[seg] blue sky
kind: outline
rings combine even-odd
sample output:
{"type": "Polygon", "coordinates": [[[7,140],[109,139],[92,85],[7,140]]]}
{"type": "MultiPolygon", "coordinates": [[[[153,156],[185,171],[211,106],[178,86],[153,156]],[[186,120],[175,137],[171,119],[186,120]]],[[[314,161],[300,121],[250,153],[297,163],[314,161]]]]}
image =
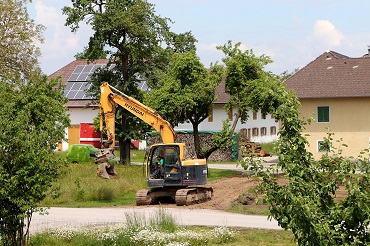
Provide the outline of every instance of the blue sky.
{"type": "MultiPolygon", "coordinates": [[[[351,57],[360,57],[367,53],[368,45],[370,45],[370,1],[366,0],[243,0],[147,0],[155,5],[156,14],[172,19],[175,23],[171,25],[173,31],[179,33],[191,31],[197,40],[197,53],[206,67],[212,62],[221,61],[223,54],[215,48],[224,44],[229,40],[242,43],[242,49],[252,49],[256,55],[269,55],[274,62],[265,68],[276,74],[286,71],[290,72],[297,68],[301,68],[326,51],[332,50],[351,57]]],[[[86,45],[92,32],[88,26],[84,26],[76,33],[71,33],[69,28],[64,26],[65,18],[61,13],[61,7],[71,5],[71,0],[34,0],[28,6],[29,13],[36,22],[47,27],[44,33],[45,42],[40,45],[42,56],[39,61],[45,74],[51,74],[74,60],[74,56],[77,52],[81,52],[86,45]]]]}

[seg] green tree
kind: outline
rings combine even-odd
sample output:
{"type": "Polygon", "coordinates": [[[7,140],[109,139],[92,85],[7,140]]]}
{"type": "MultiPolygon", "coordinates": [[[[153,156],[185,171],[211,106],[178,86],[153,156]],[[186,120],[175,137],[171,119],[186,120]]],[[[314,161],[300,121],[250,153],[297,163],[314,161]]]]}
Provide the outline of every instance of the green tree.
{"type": "MultiPolygon", "coordinates": [[[[244,159],[240,162],[244,168],[250,171],[261,180],[257,190],[263,195],[263,201],[268,204],[272,219],[276,219],[282,228],[292,231],[299,245],[367,245],[370,241],[369,227],[370,209],[369,203],[370,191],[369,184],[370,178],[369,171],[369,150],[365,150],[356,158],[345,158],[341,156],[341,151],[333,148],[333,134],[329,133],[325,141],[325,146],[328,151],[322,155],[321,159],[316,161],[312,158],[312,154],[305,149],[308,143],[302,132],[306,124],[310,123],[311,119],[305,120],[299,117],[300,102],[293,92],[287,90],[277,76],[268,76],[264,79],[260,79],[249,85],[249,96],[255,103],[247,100],[246,104],[253,106],[252,110],[262,109],[262,112],[271,113],[281,124],[277,149],[279,160],[277,166],[265,169],[259,160],[253,157],[244,159]],[[279,183],[276,177],[277,168],[283,172],[287,182],[279,183]],[[336,198],[340,189],[345,190],[346,196],[342,199],[336,198]]],[[[341,147],[345,148],[345,144],[341,143],[341,147]]]]}
{"type": "Polygon", "coordinates": [[[154,108],[158,110],[175,126],[186,121],[190,121],[193,127],[194,139],[194,146],[198,158],[206,158],[210,155],[209,150],[205,151],[201,149],[201,142],[199,136],[199,124],[207,118],[215,100],[215,90],[222,78],[223,68],[218,65],[211,65],[209,73],[196,55],[195,50],[182,53],[174,53],[171,57],[170,61],[168,65],[168,69],[159,76],[159,85],[151,90],[147,95],[146,101],[154,108]]]}
{"type": "MultiPolygon", "coordinates": [[[[164,51],[161,46],[171,36],[168,25],[169,19],[155,15],[154,5],[144,0],[138,0],[134,1],[128,0],[99,1],[93,0],[77,0],[72,2],[72,7],[64,7],[63,12],[67,17],[65,25],[70,26],[72,31],[77,31],[81,22],[85,22],[91,26],[94,32],[93,36],[90,39],[88,46],[86,56],[92,59],[96,59],[96,54],[101,54],[102,47],[107,48],[107,52],[110,56],[111,63],[115,65],[114,69],[103,71],[104,75],[96,77],[103,79],[123,92],[139,100],[142,96],[137,88],[139,76],[147,77],[145,73],[150,73],[161,62],[164,51]]],[[[137,137],[140,129],[137,122],[142,122],[119,107],[116,116],[116,127],[120,144],[120,157],[122,163],[130,163],[130,146],[132,137],[137,137]]],[[[103,81],[94,81],[96,94],[99,92],[98,87],[103,81]]]]}
{"type": "Polygon", "coordinates": [[[236,107],[237,109],[231,131],[233,132],[240,118],[242,124],[248,120],[248,112],[251,110],[258,110],[260,107],[260,103],[250,96],[251,88],[257,84],[269,86],[269,82],[275,82],[270,74],[264,71],[264,66],[271,62],[271,59],[267,56],[263,55],[259,57],[254,55],[253,50],[240,51],[240,47],[241,43],[237,43],[233,45],[232,41],[228,41],[228,43],[222,46],[216,47],[220,50],[224,52],[225,56],[222,60],[226,66],[226,74],[225,83],[226,91],[230,94],[230,98],[225,107],[227,111],[236,107]]]}
{"type": "Polygon", "coordinates": [[[35,41],[43,42],[43,39],[41,33],[44,28],[42,25],[35,25],[34,21],[30,19],[25,5],[27,1],[23,0],[3,0],[0,6],[0,77],[13,77],[17,79],[30,77],[38,67],[38,63],[37,59],[40,54],[39,48],[35,45],[35,41]]]}
{"type": "Polygon", "coordinates": [[[299,68],[295,68],[292,72],[288,72],[287,70],[281,73],[279,76],[282,81],[284,81],[296,73],[300,70],[299,68]]]}
{"type": "Polygon", "coordinates": [[[66,99],[60,89],[54,89],[61,84],[57,80],[47,81],[46,75],[35,79],[28,80],[24,82],[17,81],[6,78],[1,79],[0,102],[1,107],[0,114],[0,236],[3,245],[27,245],[29,234],[29,227],[33,213],[39,211],[39,202],[45,197],[45,193],[61,172],[61,166],[66,162],[57,156],[55,152],[59,140],[64,137],[65,128],[70,124],[64,105],[66,99]]]}
{"type": "Polygon", "coordinates": [[[107,57],[108,51],[105,51],[103,46],[98,47],[92,46],[86,46],[88,47],[84,47],[84,49],[82,52],[78,52],[74,57],[78,60],[86,59],[92,61],[98,59],[106,59],[107,57]],[[95,50],[90,50],[93,49],[95,50]]]}

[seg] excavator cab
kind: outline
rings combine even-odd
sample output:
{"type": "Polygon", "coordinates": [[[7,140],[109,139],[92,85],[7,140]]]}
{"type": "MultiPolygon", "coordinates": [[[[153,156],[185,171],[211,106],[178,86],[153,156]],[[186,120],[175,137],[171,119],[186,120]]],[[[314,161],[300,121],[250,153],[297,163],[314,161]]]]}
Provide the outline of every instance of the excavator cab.
{"type": "Polygon", "coordinates": [[[166,143],[164,144],[155,144],[151,146],[147,159],[147,164],[146,173],[148,186],[149,188],[138,191],[136,195],[136,205],[147,205],[161,202],[162,199],[168,200],[169,198],[174,201],[178,205],[189,205],[195,203],[203,202],[212,199],[213,195],[213,189],[210,187],[199,186],[207,183],[207,175],[208,171],[207,164],[205,159],[185,159],[185,143],[166,143]],[[163,164],[160,165],[157,156],[163,157],[163,164]],[[160,175],[157,176],[158,172],[158,166],[160,169],[160,175]]]}
{"type": "Polygon", "coordinates": [[[149,186],[161,186],[167,183],[173,185],[181,185],[181,180],[180,175],[181,171],[180,158],[180,149],[178,145],[174,144],[175,145],[160,145],[152,146],[151,150],[148,157],[148,167],[147,171],[148,183],[149,186]]]}

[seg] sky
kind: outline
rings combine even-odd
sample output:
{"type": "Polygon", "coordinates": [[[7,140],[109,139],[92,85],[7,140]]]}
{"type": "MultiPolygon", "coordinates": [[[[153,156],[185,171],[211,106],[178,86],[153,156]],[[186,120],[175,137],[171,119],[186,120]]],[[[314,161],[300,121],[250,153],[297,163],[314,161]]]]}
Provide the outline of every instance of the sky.
{"type": "MultiPolygon", "coordinates": [[[[264,68],[276,74],[280,74],[285,71],[291,72],[297,68],[302,68],[326,51],[331,50],[352,57],[360,57],[367,53],[370,42],[370,1],[366,0],[225,0],[147,0],[155,5],[155,11],[158,16],[170,18],[174,23],[170,25],[173,32],[180,33],[191,31],[197,41],[197,54],[200,58],[202,63],[208,68],[211,63],[220,62],[225,55],[215,47],[226,44],[230,40],[234,43],[240,42],[242,50],[251,49],[256,56],[267,55],[274,61],[264,68]]],[[[44,73],[49,75],[73,61],[76,53],[81,52],[88,42],[89,38],[93,33],[88,25],[82,25],[76,33],[72,33],[69,27],[64,26],[66,16],[62,15],[62,6],[71,6],[71,0],[34,0],[27,5],[30,16],[38,24],[45,25],[44,38],[44,43],[39,44],[42,54],[40,58],[40,64],[44,73]]]]}

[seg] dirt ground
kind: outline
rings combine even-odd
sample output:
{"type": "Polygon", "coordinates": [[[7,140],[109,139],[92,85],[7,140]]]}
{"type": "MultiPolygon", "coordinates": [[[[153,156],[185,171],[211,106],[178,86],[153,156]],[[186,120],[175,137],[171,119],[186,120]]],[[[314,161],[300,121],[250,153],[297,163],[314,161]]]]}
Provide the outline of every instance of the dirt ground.
{"type": "MultiPolygon", "coordinates": [[[[244,194],[257,185],[256,181],[243,175],[244,176],[230,177],[224,178],[211,182],[210,182],[205,186],[212,187],[214,192],[214,196],[212,200],[202,203],[198,204],[194,204],[184,207],[198,209],[200,208],[203,209],[207,209],[224,210],[230,208],[233,202],[237,200],[239,196],[244,194]]],[[[163,203],[153,206],[170,207],[178,207],[173,201],[169,203],[163,203]]]]}
{"type": "Polygon", "coordinates": [[[212,187],[214,191],[214,196],[212,200],[204,203],[191,205],[192,208],[197,208],[212,209],[223,210],[229,208],[233,202],[237,200],[239,196],[245,193],[250,189],[256,186],[256,181],[246,176],[241,176],[237,177],[232,177],[224,178],[208,183],[207,186],[212,187]]]}

